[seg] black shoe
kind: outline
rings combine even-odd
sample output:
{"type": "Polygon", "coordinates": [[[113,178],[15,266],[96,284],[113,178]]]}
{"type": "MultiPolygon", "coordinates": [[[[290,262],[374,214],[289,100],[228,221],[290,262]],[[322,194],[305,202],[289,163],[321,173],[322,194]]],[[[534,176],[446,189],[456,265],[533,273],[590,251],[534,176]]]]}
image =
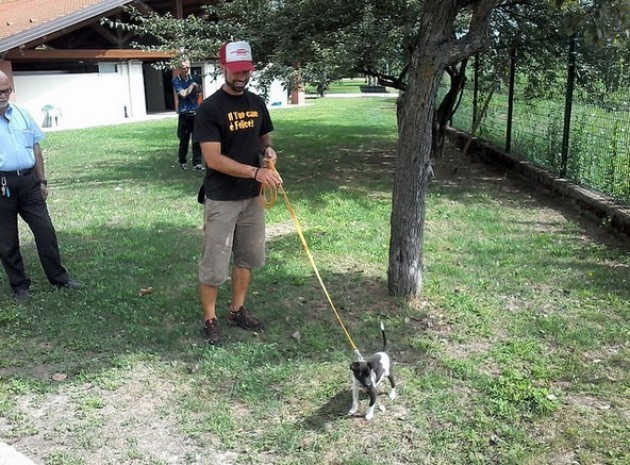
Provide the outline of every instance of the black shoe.
{"type": "Polygon", "coordinates": [[[14,290],[14,296],[16,301],[20,302],[24,302],[30,299],[32,297],[28,288],[19,288],[14,290]]]}
{"type": "Polygon", "coordinates": [[[187,170],[187,164],[185,163],[180,163],[180,165],[183,170],[187,170]]]}
{"type": "Polygon", "coordinates": [[[197,171],[203,171],[205,168],[200,164],[196,164],[198,165],[194,165],[193,169],[197,171]]]}
{"type": "Polygon", "coordinates": [[[263,323],[248,312],[248,310],[243,306],[236,312],[230,310],[228,317],[228,322],[233,325],[236,325],[244,329],[252,331],[261,331],[264,327],[263,323]]]}
{"type": "Polygon", "coordinates": [[[54,283],[56,284],[52,285],[58,289],[77,289],[85,287],[84,283],[78,281],[71,278],[69,278],[67,282],[63,283],[54,283]]]}
{"type": "Polygon", "coordinates": [[[206,339],[210,345],[216,346],[220,344],[221,340],[218,321],[214,318],[210,320],[206,320],[203,330],[203,334],[206,339]]]}

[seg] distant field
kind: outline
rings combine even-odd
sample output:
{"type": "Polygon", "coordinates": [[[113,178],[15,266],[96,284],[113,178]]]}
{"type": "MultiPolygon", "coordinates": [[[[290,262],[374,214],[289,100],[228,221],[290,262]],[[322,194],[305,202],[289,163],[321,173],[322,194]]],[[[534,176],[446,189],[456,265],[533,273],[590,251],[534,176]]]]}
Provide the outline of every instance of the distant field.
{"type": "MultiPolygon", "coordinates": [[[[360,86],[367,84],[365,78],[347,78],[337,81],[331,84],[330,88],[325,92],[328,93],[338,94],[347,93],[361,93],[360,86]]],[[[317,89],[313,86],[306,86],[306,94],[317,94],[317,89]]]]}

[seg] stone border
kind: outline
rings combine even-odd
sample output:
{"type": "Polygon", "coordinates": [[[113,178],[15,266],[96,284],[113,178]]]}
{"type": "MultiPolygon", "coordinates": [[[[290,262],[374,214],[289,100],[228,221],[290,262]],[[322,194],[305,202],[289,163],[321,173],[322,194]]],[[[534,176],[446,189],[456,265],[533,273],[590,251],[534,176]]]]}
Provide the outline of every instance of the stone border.
{"type": "MultiPolygon", "coordinates": [[[[604,222],[612,229],[630,238],[630,207],[619,203],[599,193],[561,178],[554,176],[544,169],[517,155],[508,153],[481,139],[473,138],[468,151],[485,161],[497,164],[533,181],[556,194],[571,199],[581,209],[593,214],[600,222],[604,222]]],[[[470,134],[449,127],[446,134],[455,142],[458,147],[463,148],[469,140],[470,134]]]]}

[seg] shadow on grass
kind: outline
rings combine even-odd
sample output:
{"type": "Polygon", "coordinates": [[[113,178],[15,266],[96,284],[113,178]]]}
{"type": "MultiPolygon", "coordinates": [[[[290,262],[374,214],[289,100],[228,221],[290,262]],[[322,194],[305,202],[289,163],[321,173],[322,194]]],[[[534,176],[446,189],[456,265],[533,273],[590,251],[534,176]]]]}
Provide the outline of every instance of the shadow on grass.
{"type": "MultiPolygon", "coordinates": [[[[81,237],[60,233],[60,242],[66,245],[64,255],[71,274],[84,281],[88,287],[77,291],[50,292],[32,247],[25,250],[25,258],[34,278],[34,299],[25,305],[16,305],[3,293],[8,302],[0,318],[0,332],[3,336],[1,377],[31,378],[47,382],[55,372],[63,372],[73,377],[97,376],[104,370],[125,365],[131,359],[150,357],[193,365],[209,350],[201,335],[201,317],[196,284],[201,235],[198,229],[177,227],[168,223],[159,223],[148,229],[106,228],[81,237]]],[[[223,325],[226,347],[241,353],[241,363],[251,368],[282,363],[286,360],[313,362],[353,358],[353,354],[314,276],[297,276],[277,262],[271,261],[266,268],[255,273],[249,300],[267,324],[267,331],[259,336],[223,325]],[[261,343],[274,349],[261,351],[254,348],[261,343]]],[[[410,349],[423,332],[422,321],[413,318],[402,324],[406,312],[387,294],[385,278],[367,276],[360,270],[343,273],[328,272],[324,269],[321,274],[358,348],[365,354],[380,349],[379,318],[396,321],[388,327],[391,350],[395,360],[399,352],[404,352],[404,363],[410,367],[426,359],[426,355],[410,349]]],[[[595,269],[606,265],[570,260],[566,267],[578,270],[588,267],[597,278],[590,284],[605,292],[614,292],[627,299],[629,290],[619,286],[627,276],[627,270],[611,268],[602,273],[595,269]]],[[[308,423],[312,429],[345,412],[348,393],[343,392],[332,398],[308,423]]],[[[500,248],[490,256],[495,260],[511,260],[517,269],[532,265],[532,254],[515,255],[509,248],[503,253],[500,248]]],[[[299,240],[294,231],[267,241],[270,249],[292,247],[299,251],[299,240]]],[[[219,292],[218,317],[224,318],[229,298],[228,283],[219,292]]],[[[579,285],[567,278],[566,289],[579,289],[579,285]]],[[[544,260],[553,261],[553,257],[544,255],[544,260]]]]}
{"type": "MultiPolygon", "coordinates": [[[[71,376],[90,376],[125,363],[126,358],[149,356],[177,362],[194,363],[209,348],[201,336],[201,314],[197,290],[197,264],[199,259],[201,232],[197,229],[176,227],[172,224],[158,223],[148,229],[106,228],[79,236],[59,232],[65,263],[71,275],[85,282],[86,289],[52,292],[41,270],[33,247],[25,247],[23,254],[32,279],[33,299],[26,304],[15,304],[9,296],[8,287],[2,291],[3,311],[0,315],[0,332],[5,343],[0,351],[3,368],[0,375],[49,380],[52,373],[63,372],[71,376]]],[[[295,276],[277,263],[254,274],[250,299],[269,329],[260,337],[224,325],[226,345],[268,343],[277,349],[264,356],[252,352],[246,358],[253,368],[263,362],[278,363],[278,356],[309,360],[327,359],[332,353],[349,354],[347,343],[314,277],[307,279],[295,276]],[[297,330],[301,332],[301,344],[292,336],[297,330]]],[[[386,286],[382,281],[370,279],[359,273],[324,274],[341,311],[349,307],[361,308],[360,313],[345,312],[352,326],[374,312],[363,302],[365,289],[386,286]],[[350,289],[352,297],[346,295],[350,289]]],[[[225,318],[229,297],[229,282],[221,288],[217,310],[220,318],[225,318]]],[[[290,242],[299,247],[297,235],[292,233],[269,241],[269,247],[290,242]]],[[[395,311],[396,307],[392,301],[378,304],[376,315],[395,311]]],[[[366,328],[366,341],[379,343],[376,326],[366,328]]]]}
{"type": "Polygon", "coordinates": [[[305,419],[302,424],[302,427],[308,430],[325,432],[330,424],[338,421],[346,421],[350,418],[347,414],[351,404],[351,392],[348,388],[339,391],[324,404],[317,409],[317,411],[305,419]]]}
{"type": "MultiPolygon", "coordinates": [[[[199,229],[158,222],[149,229],[108,227],[76,236],[59,231],[65,262],[72,275],[86,282],[86,289],[73,292],[50,293],[31,246],[23,252],[35,284],[33,301],[21,307],[12,302],[7,291],[0,292],[3,303],[0,324],[4,347],[0,351],[1,364],[12,368],[0,372],[0,376],[43,378],[38,374],[62,370],[75,375],[92,374],[127,363],[127,359],[144,355],[193,364],[208,348],[200,337],[201,315],[197,293],[197,268],[201,239],[199,229]],[[151,292],[141,295],[141,290],[150,288],[151,292]]],[[[325,210],[327,193],[343,188],[349,201],[369,210],[375,194],[385,198],[391,191],[391,176],[395,162],[393,145],[382,140],[386,130],[362,127],[360,131],[323,123],[312,124],[308,133],[322,136],[302,146],[283,134],[304,133],[304,126],[285,122],[277,139],[279,147],[286,146],[280,166],[288,191],[315,212],[325,210]]],[[[351,352],[314,278],[303,280],[278,263],[254,274],[251,292],[259,313],[269,325],[264,338],[253,339],[249,333],[227,331],[228,343],[271,344],[278,349],[267,358],[270,363],[282,356],[304,361],[327,359],[351,352]],[[302,343],[292,336],[299,330],[302,343]]],[[[173,167],[175,140],[171,122],[162,124],[120,127],[114,131],[117,145],[108,157],[99,158],[96,152],[82,154],[86,161],[68,172],[58,173],[54,181],[65,187],[84,191],[88,197],[90,185],[126,182],[167,185],[182,196],[191,196],[191,208],[199,207],[192,201],[203,176],[173,167]],[[130,154],[123,148],[132,143],[140,147],[130,154]],[[163,148],[162,140],[168,140],[168,149],[163,148]]],[[[385,278],[369,278],[359,271],[325,274],[325,279],[345,317],[358,346],[376,349],[379,339],[376,323],[379,318],[404,318],[404,311],[386,292],[385,278]]],[[[478,202],[516,203],[535,208],[541,199],[505,183],[504,176],[494,172],[469,172],[465,183],[461,173],[462,167],[459,173],[444,171],[430,190],[468,207],[478,202]]],[[[590,284],[602,293],[614,293],[630,301],[630,289],[621,285],[627,278],[626,268],[601,270],[606,264],[544,253],[534,263],[528,251],[536,249],[535,239],[524,234],[515,239],[521,248],[499,248],[490,255],[496,261],[512,261],[515,267],[545,266],[563,261],[564,267],[595,276],[590,284]]],[[[413,318],[406,326],[401,324],[391,331],[396,350],[407,350],[421,331],[413,318]]],[[[316,416],[325,419],[337,414],[342,402],[335,396],[316,416]]],[[[270,248],[290,243],[299,248],[297,236],[293,233],[269,240],[270,248]]],[[[219,311],[225,311],[229,291],[225,285],[220,292],[219,311]]],[[[579,289],[579,283],[568,273],[562,289],[579,289]]],[[[252,366],[261,362],[255,350],[247,356],[252,366]]],[[[466,264],[477,261],[475,252],[467,249],[466,264]]],[[[309,421],[316,427],[322,421],[314,418],[309,421]]],[[[410,364],[415,360],[408,354],[406,358],[410,364]]]]}

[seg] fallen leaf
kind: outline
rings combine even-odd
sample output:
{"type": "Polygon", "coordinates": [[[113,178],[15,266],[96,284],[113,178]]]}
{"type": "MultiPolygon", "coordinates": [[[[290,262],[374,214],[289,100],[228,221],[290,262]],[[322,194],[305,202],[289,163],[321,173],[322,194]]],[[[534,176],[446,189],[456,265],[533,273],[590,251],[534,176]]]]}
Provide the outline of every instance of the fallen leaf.
{"type": "Polygon", "coordinates": [[[145,288],[141,288],[138,294],[140,297],[151,294],[153,292],[153,288],[152,287],[149,287],[145,288]]]}
{"type": "Polygon", "coordinates": [[[51,378],[55,381],[58,382],[62,382],[66,380],[67,378],[67,374],[65,373],[54,373],[51,378]]]}

